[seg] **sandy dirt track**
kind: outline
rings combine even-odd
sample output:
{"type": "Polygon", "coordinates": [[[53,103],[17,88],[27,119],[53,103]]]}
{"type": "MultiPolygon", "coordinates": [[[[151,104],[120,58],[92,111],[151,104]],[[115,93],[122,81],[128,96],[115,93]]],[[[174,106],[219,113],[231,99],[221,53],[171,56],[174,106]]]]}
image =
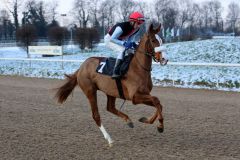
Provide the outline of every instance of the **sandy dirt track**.
{"type": "MultiPolygon", "coordinates": [[[[98,94],[98,101],[102,123],[115,141],[114,146],[109,148],[106,141],[91,116],[91,112],[87,100],[78,87],[74,90],[73,98],[71,95],[64,105],[58,105],[53,98],[54,92],[52,89],[62,84],[64,80],[55,80],[4,76],[0,76],[0,160],[14,160],[45,159],[52,160],[89,159],[105,160],[106,159],[138,159],[150,160],[161,159],[168,160],[185,159],[238,160],[240,159],[240,93],[216,91],[183,89],[154,87],[152,94],[157,96],[160,100],[164,107],[165,129],[165,133],[158,133],[157,128],[157,124],[149,125],[138,122],[138,119],[144,116],[148,117],[152,115],[155,110],[150,107],[142,105],[133,106],[131,102],[127,102],[123,110],[134,122],[135,128],[131,129],[119,118],[106,111],[106,98],[104,94],[100,92],[98,94]]],[[[117,102],[118,106],[123,102],[119,99],[117,102]]]]}

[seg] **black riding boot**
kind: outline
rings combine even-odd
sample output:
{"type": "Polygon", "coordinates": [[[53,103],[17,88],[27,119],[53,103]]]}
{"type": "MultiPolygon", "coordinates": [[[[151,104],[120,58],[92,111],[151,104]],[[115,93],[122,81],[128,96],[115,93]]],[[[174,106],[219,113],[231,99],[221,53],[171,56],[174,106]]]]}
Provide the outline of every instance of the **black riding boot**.
{"type": "Polygon", "coordinates": [[[120,66],[122,62],[122,60],[120,59],[116,59],[116,61],[113,72],[112,79],[116,79],[120,77],[120,72],[119,74],[120,70],[120,66]]]}

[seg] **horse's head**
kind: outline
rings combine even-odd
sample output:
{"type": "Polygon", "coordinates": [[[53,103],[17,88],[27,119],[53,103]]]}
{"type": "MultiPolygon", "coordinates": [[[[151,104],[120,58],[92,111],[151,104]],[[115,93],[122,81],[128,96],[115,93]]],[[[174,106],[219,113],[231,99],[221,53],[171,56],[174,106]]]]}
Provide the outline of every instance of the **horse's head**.
{"type": "Polygon", "coordinates": [[[155,61],[160,62],[161,65],[166,65],[168,61],[165,57],[164,53],[165,49],[166,48],[160,45],[162,45],[162,41],[160,37],[156,34],[159,32],[160,32],[161,27],[161,23],[155,30],[152,23],[149,28],[147,34],[146,32],[144,36],[146,40],[145,43],[145,49],[146,55],[151,56],[155,61]]]}

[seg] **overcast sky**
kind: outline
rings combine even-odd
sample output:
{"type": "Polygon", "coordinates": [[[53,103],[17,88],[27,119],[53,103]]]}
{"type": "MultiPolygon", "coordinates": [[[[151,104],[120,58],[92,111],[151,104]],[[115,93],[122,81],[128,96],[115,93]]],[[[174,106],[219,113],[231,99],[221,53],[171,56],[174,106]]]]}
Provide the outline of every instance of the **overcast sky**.
{"type": "MultiPolygon", "coordinates": [[[[59,0],[59,9],[58,7],[59,12],[65,13],[69,12],[70,9],[71,11],[72,5],[72,4],[74,0],[59,0]]],[[[235,2],[239,4],[240,6],[240,0],[219,0],[222,4],[222,5],[224,8],[224,15],[226,14],[228,5],[231,2],[235,2]]],[[[205,1],[207,0],[191,0],[198,3],[200,3],[205,1]]],[[[132,0],[136,2],[139,1],[143,1],[147,2],[152,1],[154,0],[132,0]]],[[[52,1],[50,0],[43,0],[47,2],[52,1]]],[[[116,1],[118,0],[114,0],[116,1]]]]}
{"type": "MultiPolygon", "coordinates": [[[[58,0],[59,4],[58,9],[59,14],[64,13],[68,14],[69,16],[69,11],[71,11],[73,5],[72,5],[74,0],[58,0]]],[[[224,6],[223,15],[224,19],[227,13],[228,4],[233,1],[234,2],[238,3],[240,6],[240,0],[219,0],[222,4],[223,8],[224,6]]],[[[4,4],[5,1],[8,1],[6,0],[0,0],[0,8],[6,8],[4,4]]],[[[206,1],[207,0],[191,0],[191,1],[199,3],[206,1]]],[[[132,0],[136,2],[139,1],[143,1],[147,2],[152,1],[154,0],[132,0]]],[[[43,1],[47,2],[48,5],[50,1],[51,2],[54,0],[43,0],[43,1]]],[[[114,0],[117,1],[119,0],[114,0]]]]}
{"type": "MultiPolygon", "coordinates": [[[[72,6],[72,4],[74,0],[56,0],[59,2],[59,6],[58,8],[59,12],[69,12],[67,11],[71,10],[72,6]]],[[[233,1],[239,4],[240,6],[240,0],[219,0],[222,4],[222,5],[225,9],[226,10],[229,3],[233,1]]],[[[0,8],[5,8],[4,2],[8,0],[0,0],[0,8]]],[[[154,0],[132,0],[136,2],[139,1],[143,1],[147,2],[152,1],[154,0]]],[[[200,2],[200,3],[205,1],[207,0],[190,0],[196,2],[200,2]]],[[[53,0],[44,0],[42,1],[48,2],[48,3],[52,1],[53,0]]],[[[117,1],[119,0],[114,0],[117,1]]]]}

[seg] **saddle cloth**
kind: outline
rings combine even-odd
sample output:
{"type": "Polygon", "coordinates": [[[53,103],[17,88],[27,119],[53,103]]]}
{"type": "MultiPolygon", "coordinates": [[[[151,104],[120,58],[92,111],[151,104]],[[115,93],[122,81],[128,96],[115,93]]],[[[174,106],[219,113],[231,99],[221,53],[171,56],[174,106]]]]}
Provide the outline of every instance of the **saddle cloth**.
{"type": "MultiPolygon", "coordinates": [[[[116,60],[116,58],[110,57],[108,58],[106,58],[102,60],[96,70],[98,73],[110,76],[112,76],[114,67],[116,60]]],[[[129,66],[130,63],[133,56],[133,54],[129,54],[125,56],[122,63],[120,67],[120,73],[121,77],[125,74],[127,73],[129,66]]]]}

